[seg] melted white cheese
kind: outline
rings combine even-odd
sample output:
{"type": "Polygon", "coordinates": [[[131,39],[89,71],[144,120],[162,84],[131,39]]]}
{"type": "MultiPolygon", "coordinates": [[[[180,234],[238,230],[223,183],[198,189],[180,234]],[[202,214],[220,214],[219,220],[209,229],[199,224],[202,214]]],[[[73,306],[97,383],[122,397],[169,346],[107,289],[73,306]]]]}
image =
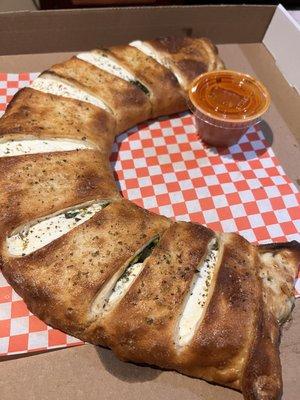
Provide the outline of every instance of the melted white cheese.
{"type": "Polygon", "coordinates": [[[87,62],[101,69],[126,81],[131,82],[137,79],[128,71],[122,67],[116,62],[107,56],[100,53],[90,51],[92,52],[87,52],[81,53],[77,55],[78,58],[87,62]]]}
{"type": "Polygon", "coordinates": [[[143,268],[143,263],[136,263],[127,268],[125,272],[119,279],[112,290],[111,294],[104,305],[104,310],[107,311],[113,307],[125,294],[133,283],[142,270],[143,268]]]}
{"type": "Polygon", "coordinates": [[[55,140],[46,140],[34,139],[30,140],[24,139],[26,140],[9,140],[9,141],[0,143],[0,157],[6,157],[17,156],[27,154],[32,154],[54,152],[70,151],[74,150],[85,149],[91,149],[95,147],[87,142],[76,140],[63,140],[59,139],[55,140]]]}
{"type": "Polygon", "coordinates": [[[41,248],[70,231],[71,230],[85,222],[102,209],[105,203],[99,202],[88,206],[68,211],[44,220],[28,228],[25,228],[21,231],[6,239],[8,250],[12,256],[25,256],[41,248]]]}
{"type": "Polygon", "coordinates": [[[179,346],[184,346],[192,339],[199,321],[202,317],[203,311],[205,307],[213,274],[217,259],[218,251],[215,247],[216,241],[214,240],[209,247],[210,249],[203,262],[199,266],[190,288],[187,301],[184,308],[178,327],[178,342],[179,346]]]}
{"type": "Polygon", "coordinates": [[[96,296],[92,304],[91,308],[91,312],[94,316],[97,315],[101,315],[112,309],[115,304],[120,301],[132,284],[142,270],[143,263],[136,263],[132,265],[131,264],[128,268],[125,264],[122,269],[117,271],[113,276],[100,290],[96,296]]]}
{"type": "MultiPolygon", "coordinates": [[[[159,237],[155,237],[136,253],[130,261],[122,266],[105,284],[100,290],[95,297],[93,302],[91,306],[91,313],[95,316],[99,316],[111,310],[125,295],[139,275],[143,269],[145,258],[143,262],[138,262],[143,251],[153,242],[155,243],[159,237]]],[[[149,254],[145,257],[149,257],[149,254]]]]}
{"type": "Polygon", "coordinates": [[[73,85],[61,78],[46,74],[35,79],[31,85],[32,88],[43,92],[61,96],[78,100],[86,102],[94,105],[107,111],[110,111],[106,105],[100,98],[96,97],[82,89],[79,88],[73,85]]]}

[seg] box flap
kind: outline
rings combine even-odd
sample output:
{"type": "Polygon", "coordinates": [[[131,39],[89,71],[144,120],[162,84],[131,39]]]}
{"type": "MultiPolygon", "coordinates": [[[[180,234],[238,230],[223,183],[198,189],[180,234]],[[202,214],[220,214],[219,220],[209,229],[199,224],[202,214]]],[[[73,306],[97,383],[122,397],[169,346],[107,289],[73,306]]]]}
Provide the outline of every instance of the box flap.
{"type": "Polygon", "coordinates": [[[278,67],[290,85],[296,89],[300,95],[300,26],[285,9],[282,5],[279,5],[276,10],[264,37],[263,42],[274,58],[278,67]]]}
{"type": "Polygon", "coordinates": [[[109,8],[99,9],[53,10],[45,11],[25,11],[5,13],[0,13],[0,55],[59,52],[87,50],[96,46],[111,45],[119,43],[121,37],[123,43],[138,39],[175,35],[207,36],[216,43],[234,43],[238,40],[241,43],[261,42],[276,8],[275,6],[221,6],[181,6],[109,8]]]}

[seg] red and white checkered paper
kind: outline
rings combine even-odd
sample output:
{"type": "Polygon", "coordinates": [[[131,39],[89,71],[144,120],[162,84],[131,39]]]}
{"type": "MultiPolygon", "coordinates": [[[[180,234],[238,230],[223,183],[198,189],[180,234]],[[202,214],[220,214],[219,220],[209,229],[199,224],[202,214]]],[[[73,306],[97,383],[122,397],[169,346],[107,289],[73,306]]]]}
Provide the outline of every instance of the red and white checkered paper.
{"type": "MultiPolygon", "coordinates": [[[[142,124],[119,136],[116,140],[111,157],[111,164],[123,195],[137,204],[149,210],[178,220],[193,221],[203,224],[217,231],[237,231],[251,242],[265,243],[271,241],[300,240],[300,195],[295,186],[286,175],[259,128],[250,130],[237,144],[221,151],[203,145],[196,134],[192,116],[188,112],[180,115],[164,118],[142,124]]],[[[0,354],[7,355],[74,345],[83,343],[47,326],[36,317],[30,313],[22,300],[0,274],[0,354]]],[[[13,94],[20,88],[26,86],[37,74],[0,74],[0,113],[4,111],[13,94]]],[[[300,295],[300,275],[296,283],[296,293],[300,295]]]]}

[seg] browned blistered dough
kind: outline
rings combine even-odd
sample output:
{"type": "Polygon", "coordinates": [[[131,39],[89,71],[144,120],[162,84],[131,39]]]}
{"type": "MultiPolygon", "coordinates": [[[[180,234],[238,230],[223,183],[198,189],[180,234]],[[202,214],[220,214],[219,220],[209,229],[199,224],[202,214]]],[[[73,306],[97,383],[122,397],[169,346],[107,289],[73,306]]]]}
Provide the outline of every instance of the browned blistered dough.
{"type": "Polygon", "coordinates": [[[132,72],[139,82],[140,82],[149,90],[149,94],[152,105],[152,118],[162,115],[166,115],[183,111],[187,108],[187,101],[185,93],[181,88],[175,76],[172,72],[152,58],[145,55],[145,54],[133,47],[128,45],[122,46],[114,46],[107,50],[102,50],[103,53],[111,57],[126,69],[132,72]]]}
{"type": "Polygon", "coordinates": [[[119,194],[112,175],[107,157],[102,152],[91,150],[76,150],[72,151],[26,155],[0,158],[0,206],[1,210],[0,223],[0,230],[2,238],[10,234],[13,230],[21,225],[29,223],[33,220],[58,212],[63,209],[68,208],[98,199],[107,199],[118,198],[119,194]]]}
{"type": "Polygon", "coordinates": [[[208,39],[176,38],[165,38],[146,42],[166,61],[169,69],[129,45],[99,50],[112,57],[137,78],[137,82],[127,82],[76,58],[54,66],[49,71],[72,84],[101,98],[112,112],[106,111],[85,102],[44,93],[31,89],[23,89],[13,99],[0,123],[0,136],[3,141],[9,138],[64,138],[86,140],[95,145],[95,149],[18,156],[0,159],[0,199],[1,213],[0,224],[1,240],[0,263],[4,275],[17,292],[23,297],[30,310],[47,323],[65,332],[92,343],[109,347],[123,360],[151,364],[241,390],[246,400],[279,400],[282,392],[281,369],[279,355],[280,324],[289,317],[293,307],[293,282],[300,259],[300,245],[296,242],[256,246],[236,234],[217,234],[201,225],[183,222],[175,222],[144,210],[119,196],[109,166],[110,148],[116,133],[144,119],[154,116],[183,110],[187,87],[199,73],[224,67],[215,47],[208,39]],[[22,257],[14,257],[9,254],[5,238],[20,226],[80,204],[105,199],[109,204],[90,219],[42,248],[22,257]],[[219,245],[218,255],[202,316],[198,321],[192,339],[186,344],[180,344],[178,338],[178,326],[198,268],[208,254],[210,245],[215,239],[219,245]],[[142,263],[141,272],[113,306],[106,310],[101,296],[108,286],[116,282],[135,258],[153,238],[159,238],[158,243],[142,263]],[[175,76],[179,77],[180,87],[175,76]]]}
{"type": "Polygon", "coordinates": [[[218,51],[215,45],[207,38],[199,38],[201,39],[186,37],[182,38],[174,37],[168,37],[145,41],[143,42],[151,46],[163,63],[168,65],[171,71],[180,79],[182,87],[187,90],[194,79],[202,73],[214,70],[224,69],[224,64],[218,55],[218,51]]]}
{"type": "Polygon", "coordinates": [[[138,277],[129,291],[109,314],[100,321],[100,330],[103,330],[107,338],[106,343],[121,359],[130,360],[140,363],[144,362],[166,368],[174,368],[177,361],[177,349],[174,339],[174,333],[182,309],[182,305],[197,267],[205,254],[207,245],[215,235],[212,231],[200,225],[182,222],[172,224],[162,237],[158,245],[146,261],[144,269],[138,277]],[[119,319],[117,315],[126,315],[126,318],[119,319]]]}
{"type": "Polygon", "coordinates": [[[17,139],[32,136],[42,139],[55,138],[73,139],[85,141],[88,141],[98,146],[99,150],[107,154],[111,149],[116,132],[115,119],[106,111],[86,102],[45,93],[29,88],[25,88],[18,91],[8,106],[4,115],[0,120],[0,138],[4,136],[17,139]]]}
{"type": "Polygon", "coordinates": [[[126,130],[139,123],[151,118],[151,103],[147,96],[139,87],[96,67],[89,63],[75,57],[69,60],[51,67],[50,71],[55,73],[60,77],[68,79],[72,83],[87,90],[102,99],[107,106],[111,109],[116,119],[117,126],[116,127],[117,132],[121,132],[126,130]]]}
{"type": "Polygon", "coordinates": [[[258,257],[256,247],[237,234],[221,234],[220,243],[222,254],[219,267],[218,274],[214,275],[214,289],[208,304],[204,317],[191,342],[182,352],[182,356],[185,360],[182,366],[182,371],[189,371],[191,375],[202,376],[207,380],[220,383],[225,381],[228,386],[240,389],[240,381],[247,356],[255,334],[259,312],[259,299],[261,299],[261,283],[257,274],[258,257]]]}
{"type": "Polygon", "coordinates": [[[127,200],[123,199],[109,205],[100,212],[96,213],[92,218],[46,246],[24,257],[15,259],[5,256],[6,261],[3,266],[3,272],[13,287],[17,287],[18,291],[32,311],[48,324],[85,340],[99,344],[94,334],[95,329],[87,329],[96,317],[89,311],[94,298],[108,279],[148,241],[154,236],[162,233],[170,224],[168,219],[151,213],[134,205],[127,200]]]}

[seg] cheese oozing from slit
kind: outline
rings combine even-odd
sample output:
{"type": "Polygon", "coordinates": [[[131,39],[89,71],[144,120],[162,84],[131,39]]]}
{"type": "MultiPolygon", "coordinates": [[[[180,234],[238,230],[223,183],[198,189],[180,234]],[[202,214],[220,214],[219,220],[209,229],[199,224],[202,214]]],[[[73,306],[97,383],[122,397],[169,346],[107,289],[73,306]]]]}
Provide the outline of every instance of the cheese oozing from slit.
{"type": "Polygon", "coordinates": [[[109,112],[110,111],[106,104],[99,98],[80,88],[73,85],[67,81],[62,78],[51,75],[45,74],[35,79],[31,85],[31,88],[38,90],[42,92],[60,96],[74,99],[86,102],[105,110],[109,112]]]}
{"type": "Polygon", "coordinates": [[[114,60],[106,54],[90,51],[92,52],[88,52],[80,53],[76,57],[91,64],[95,66],[100,69],[101,69],[130,83],[140,88],[145,94],[149,95],[149,90],[139,81],[138,81],[136,77],[126,69],[121,66],[114,60]]]}
{"type": "Polygon", "coordinates": [[[128,267],[128,268],[125,272],[119,279],[112,290],[112,292],[109,298],[105,304],[104,307],[105,311],[113,307],[112,306],[118,302],[120,298],[122,298],[124,295],[128,290],[134,281],[143,269],[143,262],[138,262],[128,267]]]}
{"type": "Polygon", "coordinates": [[[79,140],[49,139],[51,140],[29,139],[23,139],[21,140],[9,140],[5,142],[0,142],[0,157],[7,157],[23,155],[29,154],[33,154],[55,152],[70,151],[84,149],[92,149],[95,147],[91,144],[79,140]]]}
{"type": "Polygon", "coordinates": [[[25,256],[43,247],[88,220],[105,207],[109,203],[102,201],[100,202],[96,202],[90,205],[70,210],[43,220],[38,222],[34,225],[24,228],[6,239],[7,247],[10,254],[14,256],[25,256]]]}
{"type": "Polygon", "coordinates": [[[178,336],[177,341],[179,346],[183,346],[189,343],[193,337],[200,320],[202,319],[208,297],[212,279],[214,274],[218,256],[218,243],[216,239],[213,239],[208,247],[208,252],[200,264],[197,269],[188,293],[186,302],[182,313],[180,319],[178,327],[178,336]]]}
{"type": "Polygon", "coordinates": [[[151,254],[159,239],[158,237],[154,237],[151,241],[146,244],[133,258],[132,260],[115,273],[111,279],[104,286],[97,295],[91,307],[91,312],[95,315],[102,315],[113,309],[114,306],[119,303],[129,290],[132,285],[143,270],[145,261],[151,254]]]}
{"type": "Polygon", "coordinates": [[[87,62],[99,68],[126,81],[130,82],[135,81],[135,77],[130,72],[123,68],[116,62],[110,58],[106,55],[101,53],[90,51],[92,52],[87,52],[79,53],[76,57],[87,62]]]}

